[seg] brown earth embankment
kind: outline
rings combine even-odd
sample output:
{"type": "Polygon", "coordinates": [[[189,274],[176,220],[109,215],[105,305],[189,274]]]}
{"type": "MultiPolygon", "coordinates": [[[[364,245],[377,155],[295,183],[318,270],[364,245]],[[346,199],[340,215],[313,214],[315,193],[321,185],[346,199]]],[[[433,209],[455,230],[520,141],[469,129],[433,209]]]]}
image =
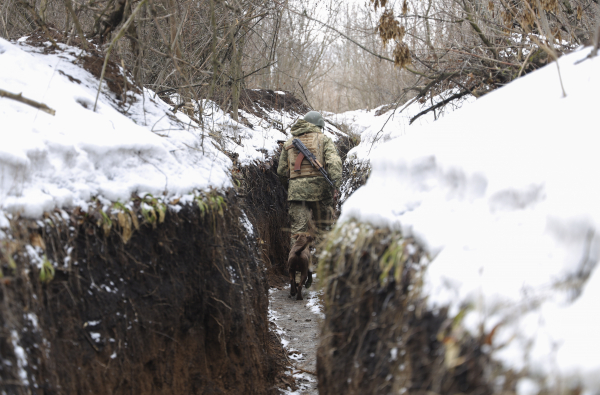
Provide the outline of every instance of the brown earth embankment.
{"type": "Polygon", "coordinates": [[[131,211],[102,212],[99,205],[85,213],[79,210],[48,213],[43,220],[13,219],[2,240],[0,294],[0,387],[4,394],[276,394],[282,369],[281,346],[269,331],[267,323],[268,296],[266,270],[256,247],[257,240],[248,233],[242,221],[241,203],[233,194],[219,198],[214,193],[200,198],[205,204],[203,211],[194,203],[167,209],[161,223],[161,206],[155,205],[154,215],[138,198],[131,211]]]}
{"type": "Polygon", "coordinates": [[[326,242],[324,254],[319,264],[319,276],[325,289],[323,298],[326,317],[322,328],[321,341],[317,354],[317,370],[320,395],[339,394],[469,394],[486,395],[492,393],[491,380],[493,365],[488,355],[483,352],[482,342],[456,330],[459,317],[448,317],[446,310],[430,311],[421,293],[422,275],[425,268],[422,262],[423,253],[415,241],[404,237],[400,232],[377,228],[351,221],[335,229],[326,242]]]}

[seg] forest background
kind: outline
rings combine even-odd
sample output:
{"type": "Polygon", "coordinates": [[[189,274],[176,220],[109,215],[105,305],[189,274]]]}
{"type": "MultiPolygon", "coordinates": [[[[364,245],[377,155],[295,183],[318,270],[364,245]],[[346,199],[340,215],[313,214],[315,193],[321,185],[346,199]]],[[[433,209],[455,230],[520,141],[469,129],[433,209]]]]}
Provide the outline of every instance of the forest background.
{"type": "Polygon", "coordinates": [[[109,56],[131,72],[135,81],[201,120],[209,98],[214,100],[236,119],[247,89],[267,89],[291,91],[314,109],[336,113],[358,109],[372,109],[385,104],[387,110],[417,99],[423,105],[422,114],[434,111],[437,115],[447,104],[459,102],[468,96],[478,97],[538,68],[582,44],[598,44],[599,0],[377,0],[352,2],[333,0],[3,0],[0,9],[0,35],[14,40],[38,30],[54,47],[59,37],[85,48],[91,42],[99,46],[102,56],[109,56]],[[433,100],[444,91],[443,100],[433,100]]]}

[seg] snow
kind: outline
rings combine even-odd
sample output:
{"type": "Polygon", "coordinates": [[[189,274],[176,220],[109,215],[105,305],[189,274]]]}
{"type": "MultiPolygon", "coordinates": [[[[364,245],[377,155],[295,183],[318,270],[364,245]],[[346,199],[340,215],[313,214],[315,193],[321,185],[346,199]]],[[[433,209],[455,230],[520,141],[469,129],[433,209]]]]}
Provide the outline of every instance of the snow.
{"type": "Polygon", "coordinates": [[[239,219],[240,223],[243,225],[246,230],[248,235],[253,235],[254,233],[254,229],[252,224],[244,211],[242,211],[242,215],[239,219]]]}
{"type": "Polygon", "coordinates": [[[85,206],[93,196],[101,196],[112,201],[128,200],[132,193],[180,194],[199,189],[228,187],[231,183],[228,176],[229,159],[208,143],[202,145],[202,130],[190,127],[192,120],[180,113],[169,115],[169,107],[147,90],[140,94],[129,93],[136,101],[126,111],[118,107],[112,93],[101,93],[96,112],[92,110],[98,85],[97,79],[75,63],[78,52],[73,48],[62,46],[63,50],[55,54],[42,55],[39,49],[21,43],[15,45],[0,38],[0,85],[3,89],[46,104],[57,111],[55,117],[7,98],[0,99],[0,116],[4,121],[0,133],[3,143],[0,147],[0,192],[1,208],[10,212],[21,212],[28,217],[39,217],[42,213],[55,207],[85,206]],[[80,80],[80,84],[70,81],[67,76],[80,80]]]}
{"type": "Polygon", "coordinates": [[[18,334],[15,330],[11,330],[11,337],[10,337],[13,348],[14,353],[16,357],[17,361],[18,372],[21,383],[25,386],[29,385],[27,373],[25,369],[28,365],[27,359],[27,355],[24,350],[22,346],[20,346],[18,334]]]}
{"type": "MultiPolygon", "coordinates": [[[[563,97],[556,62],[524,77],[432,123],[411,126],[408,133],[400,126],[390,126],[388,142],[377,144],[369,154],[371,141],[364,138],[356,151],[358,157],[371,160],[372,172],[366,185],[355,192],[343,206],[340,223],[351,219],[400,230],[407,236],[413,236],[427,251],[431,260],[426,273],[424,291],[432,308],[449,304],[453,316],[466,307],[471,309],[463,323],[474,334],[489,334],[495,327],[491,353],[509,367],[547,376],[547,385],[565,388],[579,382],[589,394],[600,389],[600,342],[596,340],[600,319],[600,275],[596,269],[600,252],[600,190],[596,184],[599,162],[597,133],[600,129],[597,114],[597,93],[600,89],[600,58],[586,59],[589,47],[564,56],[559,60],[560,72],[567,96],[563,97]]],[[[356,113],[356,129],[374,132],[383,121],[366,113],[356,113]]],[[[519,395],[535,393],[538,384],[525,380],[518,384],[519,395]]]]}
{"type": "Polygon", "coordinates": [[[96,332],[90,332],[90,336],[94,341],[99,342],[101,339],[101,334],[96,332]]]}
{"type": "Polygon", "coordinates": [[[87,54],[79,49],[59,44],[61,50],[44,55],[44,48],[31,47],[24,38],[12,43],[0,38],[0,87],[5,90],[45,104],[57,112],[54,116],[8,98],[0,98],[0,140],[0,228],[9,227],[8,214],[19,213],[26,217],[35,218],[52,209],[80,207],[85,211],[94,197],[107,208],[114,201],[128,202],[132,195],[161,197],[167,202],[181,197],[181,204],[193,201],[194,191],[231,188],[230,169],[233,161],[222,150],[238,154],[238,162],[243,165],[262,160],[276,152],[279,140],[290,138],[289,128],[298,116],[290,113],[265,110],[268,115],[265,119],[240,111],[252,128],[234,120],[211,102],[202,103],[204,109],[203,124],[199,125],[182,112],[171,113],[170,106],[146,88],[140,94],[129,90],[126,104],[122,106],[104,82],[95,112],[93,109],[99,80],[79,65],[77,59],[80,54],[87,54]]]}
{"type": "Polygon", "coordinates": [[[418,126],[429,124],[448,113],[471,103],[475,100],[472,96],[468,96],[456,103],[452,103],[441,111],[432,111],[419,117],[410,125],[411,118],[435,104],[456,93],[454,90],[449,90],[424,103],[413,100],[398,106],[395,110],[389,110],[378,116],[375,114],[379,111],[383,112],[383,106],[370,110],[360,110],[350,111],[339,114],[333,114],[327,117],[334,122],[349,125],[354,133],[359,134],[361,138],[361,144],[348,152],[348,159],[368,160],[373,149],[390,140],[405,135],[418,126]]]}
{"type": "Polygon", "coordinates": [[[325,290],[318,285],[319,281],[317,274],[313,272],[313,282],[311,287],[307,290],[305,289],[306,294],[305,297],[307,300],[305,307],[307,310],[316,315],[323,320],[325,318],[325,314],[323,312],[323,306],[321,300],[324,291],[325,290]]]}

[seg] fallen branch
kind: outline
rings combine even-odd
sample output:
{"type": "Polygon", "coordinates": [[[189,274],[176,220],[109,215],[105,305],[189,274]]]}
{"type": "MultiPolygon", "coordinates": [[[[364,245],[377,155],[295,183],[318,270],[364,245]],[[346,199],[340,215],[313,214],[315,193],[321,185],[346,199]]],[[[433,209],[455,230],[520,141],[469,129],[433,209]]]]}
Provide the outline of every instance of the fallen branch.
{"type": "Polygon", "coordinates": [[[294,368],[294,369],[302,372],[306,373],[316,376],[318,375],[314,372],[305,370],[301,368],[295,367],[294,368]]]}
{"type": "Polygon", "coordinates": [[[455,94],[448,98],[423,111],[422,111],[412,118],[410,119],[409,124],[409,125],[413,123],[416,119],[423,115],[427,113],[443,106],[454,100],[458,99],[466,95],[472,93],[469,91],[463,91],[463,92],[456,94],[455,94]]]}
{"type": "Polygon", "coordinates": [[[15,94],[0,89],[0,97],[5,97],[28,105],[38,109],[47,113],[54,116],[55,114],[55,110],[50,108],[45,104],[37,102],[27,98],[23,97],[21,93],[15,94]]]}
{"type": "Polygon", "coordinates": [[[493,59],[479,55],[458,50],[452,49],[450,49],[450,51],[462,54],[479,58],[485,60],[497,63],[515,67],[520,67],[519,65],[494,59],[493,59]]]}

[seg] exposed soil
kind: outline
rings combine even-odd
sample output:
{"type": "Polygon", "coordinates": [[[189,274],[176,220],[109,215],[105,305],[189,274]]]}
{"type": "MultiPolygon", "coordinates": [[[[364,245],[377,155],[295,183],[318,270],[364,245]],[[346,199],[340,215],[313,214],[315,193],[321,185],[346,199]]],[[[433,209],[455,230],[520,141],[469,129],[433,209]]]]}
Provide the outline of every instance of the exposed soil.
{"type": "Polygon", "coordinates": [[[268,296],[265,268],[256,252],[256,240],[247,237],[240,220],[239,203],[230,195],[223,217],[214,211],[202,216],[196,206],[185,206],[178,212],[168,210],[163,223],[145,223],[137,208],[135,213],[140,226],[125,245],[117,217],[111,214],[113,227],[108,227],[98,211],[70,213],[70,218],[51,212],[44,221],[13,220],[11,232],[13,240],[2,245],[1,261],[4,277],[0,283],[0,390],[10,394],[276,394],[278,386],[288,385],[280,378],[286,361],[280,344],[269,330],[267,322],[268,296]],[[41,281],[36,254],[58,264],[54,278],[48,282],[41,281]],[[9,255],[17,266],[13,270],[9,255]],[[32,244],[40,253],[31,252],[32,244]]]}
{"type": "MultiPolygon", "coordinates": [[[[111,92],[115,94],[117,100],[123,100],[126,92],[131,91],[135,93],[141,93],[141,89],[134,84],[128,83],[128,79],[132,81],[133,77],[121,68],[119,65],[120,60],[114,50],[109,60],[108,60],[103,79],[111,92]]],[[[105,54],[100,51],[94,44],[88,42],[86,51],[75,54],[78,58],[77,62],[81,64],[83,68],[99,79],[100,79],[105,58],[105,54]]],[[[26,39],[26,43],[35,47],[43,48],[44,53],[55,53],[56,49],[49,45],[48,36],[42,30],[37,30],[30,34],[26,39]]],[[[78,47],[82,49],[81,42],[77,36],[71,37],[70,41],[63,33],[57,30],[51,28],[47,31],[56,43],[65,44],[69,43],[72,47],[78,47]]],[[[81,83],[81,81],[67,75],[71,82],[81,83]]],[[[134,96],[130,96],[126,99],[131,100],[134,96]]]]}
{"type": "Polygon", "coordinates": [[[446,311],[429,311],[420,293],[420,250],[414,240],[404,239],[400,233],[348,223],[330,238],[327,258],[320,262],[320,274],[325,284],[324,302],[326,315],[318,351],[317,369],[320,395],[333,394],[461,394],[486,395],[492,392],[488,374],[493,368],[489,358],[482,350],[482,342],[467,335],[453,332],[454,317],[448,317],[446,311]],[[397,254],[401,249],[412,253],[397,254]],[[384,272],[384,266],[392,269],[384,272]]]}
{"type": "Polygon", "coordinates": [[[278,178],[276,172],[280,154],[276,154],[264,162],[251,165],[235,170],[233,175],[241,182],[240,194],[244,199],[247,214],[258,231],[257,240],[261,253],[262,258],[268,271],[270,285],[280,285],[279,277],[287,275],[287,260],[289,252],[290,234],[290,223],[288,211],[287,193],[278,178]]]}
{"type": "Polygon", "coordinates": [[[265,89],[244,89],[240,95],[240,109],[248,112],[260,117],[268,117],[267,111],[282,111],[294,114],[303,115],[311,109],[292,93],[287,91],[276,91],[265,89]]]}
{"type": "MultiPolygon", "coordinates": [[[[128,84],[126,78],[121,71],[121,68],[112,60],[107,62],[104,76],[104,80],[110,90],[118,96],[119,100],[123,94],[129,90],[137,93],[141,93],[141,90],[136,86],[130,83],[128,84]]],[[[93,53],[81,57],[81,62],[84,69],[85,69],[97,78],[100,79],[104,62],[104,57],[99,54],[93,53]]]]}

